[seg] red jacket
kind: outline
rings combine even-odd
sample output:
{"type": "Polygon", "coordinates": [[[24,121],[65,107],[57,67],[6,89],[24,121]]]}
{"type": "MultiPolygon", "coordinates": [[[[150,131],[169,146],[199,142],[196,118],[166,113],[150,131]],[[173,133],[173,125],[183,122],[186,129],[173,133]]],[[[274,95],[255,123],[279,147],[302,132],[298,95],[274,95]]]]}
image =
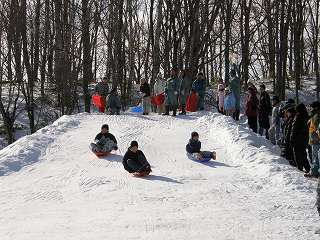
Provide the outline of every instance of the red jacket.
{"type": "Polygon", "coordinates": [[[259,101],[256,95],[257,94],[252,93],[247,97],[246,108],[246,113],[247,117],[257,117],[258,115],[258,109],[259,101]]]}

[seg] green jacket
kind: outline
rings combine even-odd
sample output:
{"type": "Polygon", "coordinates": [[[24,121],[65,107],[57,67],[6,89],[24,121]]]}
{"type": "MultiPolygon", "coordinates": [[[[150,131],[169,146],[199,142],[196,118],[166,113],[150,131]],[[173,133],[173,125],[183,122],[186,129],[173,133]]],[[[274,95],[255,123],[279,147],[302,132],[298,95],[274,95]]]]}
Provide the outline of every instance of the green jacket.
{"type": "Polygon", "coordinates": [[[180,82],[178,77],[173,77],[175,78],[170,78],[168,79],[166,84],[165,91],[166,96],[165,103],[168,106],[178,107],[178,97],[180,86],[180,82]]]}
{"type": "Polygon", "coordinates": [[[230,87],[235,96],[236,100],[236,109],[240,109],[240,79],[238,77],[234,77],[230,83],[230,87]]]}

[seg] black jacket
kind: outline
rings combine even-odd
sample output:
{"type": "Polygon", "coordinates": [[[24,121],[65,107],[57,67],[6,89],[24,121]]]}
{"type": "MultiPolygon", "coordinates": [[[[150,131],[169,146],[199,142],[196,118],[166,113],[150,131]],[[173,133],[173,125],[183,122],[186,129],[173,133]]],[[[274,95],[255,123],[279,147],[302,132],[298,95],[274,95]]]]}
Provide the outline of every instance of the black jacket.
{"type": "Polygon", "coordinates": [[[260,127],[269,129],[268,128],[270,127],[269,119],[269,115],[271,115],[272,109],[271,101],[270,98],[269,94],[265,91],[263,93],[262,91],[259,101],[259,121],[260,127]]]}
{"type": "Polygon", "coordinates": [[[299,145],[303,146],[307,146],[309,138],[308,123],[308,118],[306,118],[298,114],[297,114],[293,121],[291,134],[290,139],[290,141],[293,146],[297,146],[299,145]]]}
{"type": "Polygon", "coordinates": [[[285,147],[284,156],[289,160],[293,160],[293,147],[291,141],[292,126],[293,124],[294,118],[291,118],[286,120],[284,128],[284,149],[285,147]]]}
{"type": "Polygon", "coordinates": [[[150,85],[146,82],[140,86],[140,91],[145,94],[144,97],[149,97],[151,96],[151,92],[150,85]]]}
{"type": "Polygon", "coordinates": [[[98,141],[102,139],[102,137],[106,137],[104,138],[112,140],[115,144],[117,144],[117,140],[116,140],[115,136],[110,133],[102,134],[104,133],[99,133],[95,138],[96,141],[98,141]]]}
{"type": "Polygon", "coordinates": [[[131,173],[135,172],[128,166],[128,161],[129,159],[134,161],[140,165],[143,167],[141,168],[149,168],[149,170],[151,166],[150,165],[146,159],[146,158],[143,152],[139,150],[135,153],[128,149],[125,155],[124,154],[123,160],[122,162],[125,169],[126,170],[130,173],[131,173]]]}
{"type": "Polygon", "coordinates": [[[195,141],[197,140],[190,139],[188,144],[186,146],[186,151],[190,154],[196,153],[200,153],[201,147],[201,142],[199,141],[195,141]]]}

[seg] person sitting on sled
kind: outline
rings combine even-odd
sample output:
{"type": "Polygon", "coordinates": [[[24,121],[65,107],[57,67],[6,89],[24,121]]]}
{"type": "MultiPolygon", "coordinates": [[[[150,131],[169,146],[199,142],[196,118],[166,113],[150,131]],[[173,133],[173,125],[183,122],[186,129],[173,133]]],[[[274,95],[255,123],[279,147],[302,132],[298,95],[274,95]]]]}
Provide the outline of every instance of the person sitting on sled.
{"type": "Polygon", "coordinates": [[[199,134],[196,132],[192,132],[191,137],[188,144],[186,145],[186,149],[187,153],[191,155],[197,159],[197,160],[212,159],[216,160],[216,154],[215,152],[205,151],[201,151],[201,143],[199,140],[199,134]]]}
{"type": "Polygon", "coordinates": [[[117,141],[115,137],[115,136],[110,133],[109,132],[109,126],[106,124],[105,124],[101,127],[101,131],[95,138],[94,143],[91,143],[91,148],[94,153],[103,153],[110,152],[113,150],[118,150],[117,141]]]}
{"type": "Polygon", "coordinates": [[[130,173],[139,173],[144,175],[148,175],[151,171],[152,173],[151,167],[142,151],[138,149],[138,142],[136,141],[132,141],[128,150],[124,156],[123,158],[123,162],[122,162],[125,169],[127,171],[130,173]]]}

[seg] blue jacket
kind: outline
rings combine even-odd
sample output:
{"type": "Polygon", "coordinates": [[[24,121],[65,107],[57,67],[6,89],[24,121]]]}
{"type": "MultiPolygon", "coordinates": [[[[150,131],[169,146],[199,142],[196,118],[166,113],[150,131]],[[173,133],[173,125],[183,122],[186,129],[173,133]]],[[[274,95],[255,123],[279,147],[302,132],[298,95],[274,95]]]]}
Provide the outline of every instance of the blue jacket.
{"type": "Polygon", "coordinates": [[[186,151],[190,154],[196,153],[200,153],[201,147],[201,142],[199,141],[195,141],[197,140],[190,139],[188,144],[186,146],[186,151]]]}
{"type": "Polygon", "coordinates": [[[192,86],[192,90],[193,90],[200,94],[204,94],[206,89],[206,80],[204,79],[197,79],[193,82],[192,86]]]}
{"type": "Polygon", "coordinates": [[[225,111],[231,110],[235,108],[236,106],[236,100],[235,96],[233,92],[229,93],[231,94],[225,96],[224,103],[224,107],[225,111]]]}

